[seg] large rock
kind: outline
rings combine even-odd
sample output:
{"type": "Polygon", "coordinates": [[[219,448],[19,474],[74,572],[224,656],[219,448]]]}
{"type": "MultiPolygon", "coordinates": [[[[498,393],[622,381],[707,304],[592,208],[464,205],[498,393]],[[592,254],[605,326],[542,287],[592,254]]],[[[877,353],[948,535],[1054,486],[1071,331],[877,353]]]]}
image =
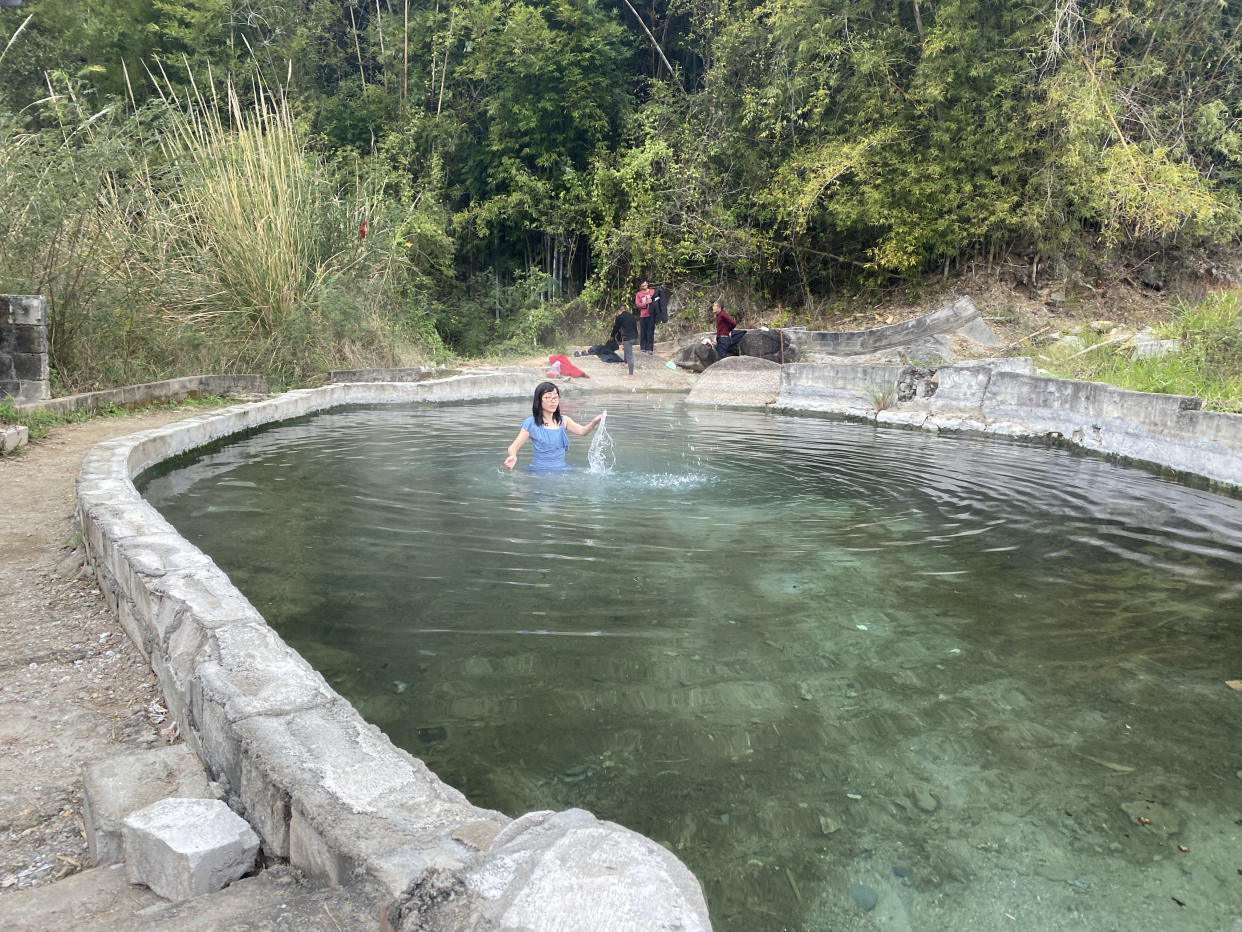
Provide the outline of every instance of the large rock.
{"type": "Polygon", "coordinates": [[[254,869],[260,840],[248,823],[218,800],[172,798],[159,801],[130,815],[123,822],[126,879],[131,883],[146,885],[158,895],[176,901],[218,891],[254,869]]]}
{"type": "Polygon", "coordinates": [[[717,361],[715,346],[696,342],[677,351],[672,360],[678,367],[700,373],[717,361]]]}
{"type": "Polygon", "coordinates": [[[730,356],[717,362],[712,368],[713,375],[725,373],[759,372],[774,375],[779,380],[781,369],[780,364],[759,357],[745,356],[730,356]]]}
{"type": "Polygon", "coordinates": [[[122,822],[130,814],[162,799],[171,797],[215,799],[218,787],[209,782],[201,761],[187,745],[181,744],[152,750],[133,752],[84,764],[82,769],[83,793],[83,821],[92,864],[111,864],[123,860],[122,822]]]}
{"type": "Polygon", "coordinates": [[[698,379],[686,400],[688,404],[722,405],[751,407],[762,406],[773,403],[779,395],[782,369],[780,365],[758,357],[741,356],[724,358],[712,366],[698,379]]]}
{"type": "Polygon", "coordinates": [[[740,355],[760,358],[777,363],[794,363],[798,361],[798,350],[789,332],[780,330],[767,330],[753,329],[747,331],[738,344],[740,355]],[[781,343],[784,342],[784,355],[782,359],[781,343]]]}
{"type": "Polygon", "coordinates": [[[615,823],[598,820],[582,809],[532,812],[507,825],[491,843],[486,858],[463,876],[445,871],[429,870],[387,910],[387,923],[394,932],[710,932],[711,926],[701,888],[689,870],[664,847],[615,823]]]}

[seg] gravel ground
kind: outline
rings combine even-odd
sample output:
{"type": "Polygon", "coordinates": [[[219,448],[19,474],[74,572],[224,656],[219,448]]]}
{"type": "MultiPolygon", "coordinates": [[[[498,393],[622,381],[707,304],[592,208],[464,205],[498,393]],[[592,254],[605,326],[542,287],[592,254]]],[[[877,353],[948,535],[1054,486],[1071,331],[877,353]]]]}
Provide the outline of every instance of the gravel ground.
{"type": "Polygon", "coordinates": [[[83,456],[92,444],[202,412],[201,407],[94,420],[55,429],[47,440],[31,443],[24,453],[0,457],[0,671],[0,904],[10,893],[51,883],[89,866],[81,814],[81,767],[84,762],[117,754],[129,748],[153,748],[170,740],[158,732],[172,725],[158,714],[160,700],[154,677],[105,604],[92,575],[81,567],[74,512],[74,482],[83,456]]]}

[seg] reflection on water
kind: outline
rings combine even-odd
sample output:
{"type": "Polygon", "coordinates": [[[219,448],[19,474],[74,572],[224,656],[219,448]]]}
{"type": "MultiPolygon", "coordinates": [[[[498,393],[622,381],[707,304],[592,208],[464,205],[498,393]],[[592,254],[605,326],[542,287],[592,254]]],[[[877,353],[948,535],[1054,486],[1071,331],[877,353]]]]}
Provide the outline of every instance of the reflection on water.
{"type": "MultiPolygon", "coordinates": [[[[367,717],[477,803],[509,812],[582,806],[669,845],[702,879],[717,930],[1242,929],[1242,695],[1224,684],[1241,676],[1242,503],[1093,458],[991,439],[933,436],[827,420],[687,409],[670,396],[632,394],[567,402],[580,422],[607,405],[617,460],[613,474],[537,476],[499,466],[526,409],[524,402],[339,412],[254,435],[151,481],[145,494],[192,540],[213,556],[275,627],[367,717]]],[[[587,442],[576,438],[568,460],[585,466],[587,442]]]]}

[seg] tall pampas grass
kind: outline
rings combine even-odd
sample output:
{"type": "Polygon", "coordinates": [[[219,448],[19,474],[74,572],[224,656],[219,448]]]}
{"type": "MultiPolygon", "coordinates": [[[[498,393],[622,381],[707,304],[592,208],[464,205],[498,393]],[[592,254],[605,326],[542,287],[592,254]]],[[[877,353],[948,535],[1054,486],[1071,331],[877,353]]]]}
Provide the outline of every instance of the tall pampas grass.
{"type": "Polygon", "coordinates": [[[261,371],[277,386],[315,384],[327,369],[416,364],[441,347],[426,305],[432,276],[451,276],[451,243],[436,204],[417,196],[404,205],[385,190],[393,181],[378,160],[330,163],[307,146],[281,87],[213,81],[209,75],[184,91],[161,79],[162,100],[123,114],[116,106],[91,114],[64,75],[51,79],[43,113],[55,123],[34,133],[23,130],[15,115],[0,112],[0,276],[14,292],[49,296],[54,377],[58,394],[201,372],[261,371]]]}
{"type": "Polygon", "coordinates": [[[246,104],[230,80],[220,94],[213,81],[205,94],[196,84],[191,94],[179,99],[169,91],[170,108],[164,118],[160,140],[163,167],[149,172],[149,184],[161,209],[148,223],[148,235],[161,244],[159,251],[176,270],[161,277],[170,285],[171,306],[188,321],[232,317],[247,339],[277,339],[292,317],[315,307],[324,299],[325,285],[367,261],[367,243],[354,232],[374,209],[364,184],[347,195],[337,190],[318,162],[308,157],[285,98],[256,83],[246,104]]]}

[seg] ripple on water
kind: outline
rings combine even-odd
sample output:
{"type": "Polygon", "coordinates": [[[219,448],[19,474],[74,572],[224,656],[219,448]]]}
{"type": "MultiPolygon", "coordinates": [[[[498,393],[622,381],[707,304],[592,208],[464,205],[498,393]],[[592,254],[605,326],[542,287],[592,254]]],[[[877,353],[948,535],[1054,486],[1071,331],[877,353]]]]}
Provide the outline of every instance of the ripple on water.
{"type": "MultiPolygon", "coordinates": [[[[270,622],[374,723],[478,803],[510,812],[581,805],[669,845],[702,879],[718,930],[859,928],[989,930],[1012,914],[1028,928],[1226,928],[1242,910],[1242,893],[1232,880],[1242,739],[1236,694],[1222,684],[1241,670],[1242,506],[1237,501],[1069,451],[985,438],[878,429],[866,424],[735,411],[685,411],[678,399],[623,395],[566,400],[579,422],[606,407],[617,461],[610,475],[533,476],[498,466],[528,408],[520,402],[350,410],[274,427],[150,479],[144,494],[229,573],[270,622]],[[1178,832],[1159,836],[1127,815],[1136,804],[1160,806],[1178,832]]],[[[587,444],[575,437],[569,461],[583,467],[587,444]]]]}

